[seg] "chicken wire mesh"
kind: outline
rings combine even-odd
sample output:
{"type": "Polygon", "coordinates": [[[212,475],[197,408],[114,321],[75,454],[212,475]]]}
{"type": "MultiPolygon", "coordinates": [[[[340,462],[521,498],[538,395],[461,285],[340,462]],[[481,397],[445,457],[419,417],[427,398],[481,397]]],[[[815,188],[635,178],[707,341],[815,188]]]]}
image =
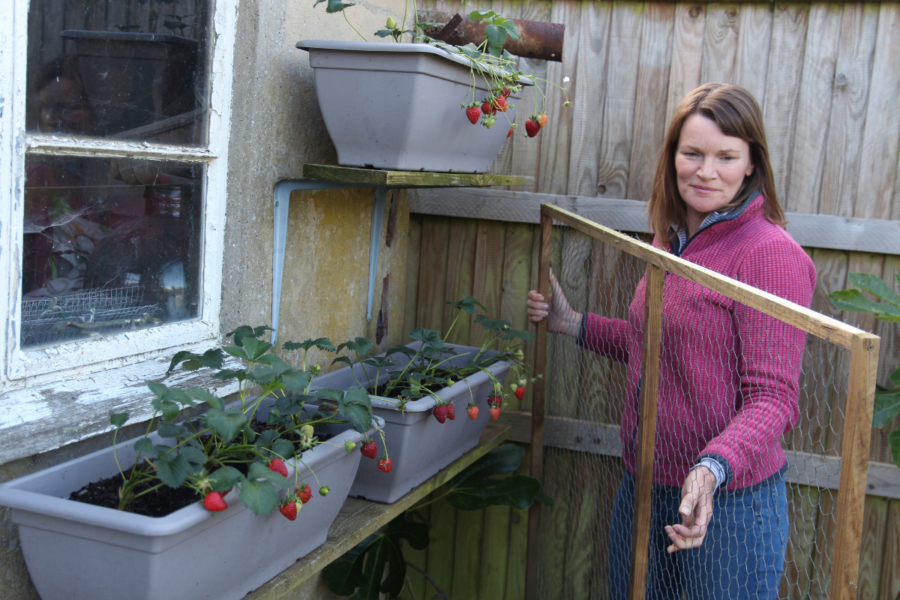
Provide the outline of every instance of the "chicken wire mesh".
{"type": "MultiPolygon", "coordinates": [[[[648,599],[828,598],[833,569],[832,557],[838,525],[836,514],[844,408],[848,390],[850,352],[669,272],[664,283],[654,478],[646,588],[648,599]],[[707,536],[700,546],[667,554],[671,542],[663,527],[680,523],[681,484],[702,453],[723,463],[739,490],[717,490],[707,536]]],[[[553,226],[550,262],[558,286],[551,307],[545,374],[546,382],[543,484],[556,506],[542,508],[537,598],[628,598],[636,454],[645,292],[643,280],[647,263],[609,244],[565,226],[553,226]]]]}

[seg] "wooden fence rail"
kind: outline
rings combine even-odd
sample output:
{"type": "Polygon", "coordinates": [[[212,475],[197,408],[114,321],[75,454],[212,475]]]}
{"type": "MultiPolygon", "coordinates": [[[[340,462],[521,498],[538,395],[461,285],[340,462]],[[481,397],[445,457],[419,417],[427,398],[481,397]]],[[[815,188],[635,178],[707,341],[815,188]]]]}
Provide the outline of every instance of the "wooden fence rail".
{"type": "MultiPolygon", "coordinates": [[[[644,344],[638,446],[630,595],[631,600],[643,600],[645,592],[649,530],[659,362],[659,342],[661,338],[662,284],[665,273],[670,272],[828,342],[849,350],[850,368],[841,443],[840,489],[835,516],[836,526],[830,594],[831,600],[851,600],[857,598],[858,578],[874,396],[878,361],[879,337],[696,265],[550,204],[541,204],[541,236],[538,290],[549,296],[550,236],[555,220],[647,263],[644,344]]],[[[532,407],[532,464],[541,465],[544,433],[544,388],[542,384],[535,389],[532,407]]],[[[529,562],[526,572],[531,579],[539,568],[530,548],[538,544],[540,510],[532,510],[529,516],[529,562]]],[[[538,346],[535,364],[537,372],[545,373],[546,363],[546,344],[547,319],[538,326],[538,346]]],[[[536,598],[537,586],[528,584],[526,598],[536,598]]]]}

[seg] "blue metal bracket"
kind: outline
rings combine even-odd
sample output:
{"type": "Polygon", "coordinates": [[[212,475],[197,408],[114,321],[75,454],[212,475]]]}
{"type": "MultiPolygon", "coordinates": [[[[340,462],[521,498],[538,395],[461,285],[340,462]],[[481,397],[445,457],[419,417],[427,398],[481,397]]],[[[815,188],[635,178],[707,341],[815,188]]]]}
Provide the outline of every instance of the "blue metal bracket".
{"type": "Polygon", "coordinates": [[[275,344],[277,340],[281,296],[283,279],[290,197],[292,192],[299,190],[339,189],[360,188],[375,188],[373,207],[371,235],[370,241],[369,282],[367,304],[367,320],[371,320],[376,273],[387,192],[389,188],[382,186],[360,185],[312,180],[285,180],[277,183],[274,190],[273,272],[272,313],[272,323],[271,344],[275,344]]]}

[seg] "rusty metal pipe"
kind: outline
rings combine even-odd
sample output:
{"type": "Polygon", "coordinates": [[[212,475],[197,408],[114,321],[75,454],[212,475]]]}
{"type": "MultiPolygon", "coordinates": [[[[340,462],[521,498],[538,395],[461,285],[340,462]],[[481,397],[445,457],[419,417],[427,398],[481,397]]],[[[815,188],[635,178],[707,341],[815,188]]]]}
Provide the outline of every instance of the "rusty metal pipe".
{"type": "MultiPolygon", "coordinates": [[[[513,19],[519,35],[519,41],[508,39],[503,48],[510,53],[517,56],[561,62],[565,29],[565,24],[539,22],[513,19]]],[[[472,43],[479,45],[485,41],[486,24],[473,22],[464,17],[459,25],[452,31],[442,36],[444,42],[452,45],[460,46],[472,43]]],[[[441,23],[441,26],[425,28],[425,34],[433,38],[443,30],[443,25],[450,22],[454,15],[432,11],[419,11],[418,16],[419,22],[441,23]]]]}

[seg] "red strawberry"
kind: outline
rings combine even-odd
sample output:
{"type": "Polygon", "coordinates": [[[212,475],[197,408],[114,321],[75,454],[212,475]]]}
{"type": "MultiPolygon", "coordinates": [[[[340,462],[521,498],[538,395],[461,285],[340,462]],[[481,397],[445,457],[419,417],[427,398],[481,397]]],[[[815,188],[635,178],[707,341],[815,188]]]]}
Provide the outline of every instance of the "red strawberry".
{"type": "Polygon", "coordinates": [[[377,444],[373,441],[369,441],[361,446],[361,453],[366,457],[371,459],[375,459],[377,452],[377,444]]]}
{"type": "Polygon", "coordinates": [[[479,407],[472,405],[467,408],[467,412],[470,418],[470,419],[475,420],[477,419],[479,411],[479,407]]]}
{"type": "Polygon", "coordinates": [[[220,492],[212,491],[205,496],[203,502],[204,507],[209,511],[214,512],[223,511],[227,509],[227,504],[224,499],[222,494],[220,492]]]}
{"type": "Polygon", "coordinates": [[[525,387],[523,386],[518,386],[514,393],[516,397],[521,401],[525,394],[525,387]]]}
{"type": "Polygon", "coordinates": [[[271,470],[280,474],[286,477],[288,476],[288,471],[286,466],[282,459],[278,458],[273,458],[267,466],[271,470]]]}
{"type": "Polygon", "coordinates": [[[508,108],[508,104],[504,96],[499,96],[492,103],[495,109],[496,110],[502,112],[506,112],[508,108]]]}
{"type": "Polygon", "coordinates": [[[381,460],[377,463],[379,469],[386,473],[390,473],[392,467],[392,463],[390,458],[386,458],[381,460]]]}
{"type": "Polygon", "coordinates": [[[488,102],[484,102],[481,107],[481,111],[486,115],[488,115],[492,114],[496,112],[496,109],[488,102]]]}
{"type": "Polygon", "coordinates": [[[304,504],[308,503],[311,500],[312,494],[310,486],[306,485],[300,490],[299,497],[300,501],[304,504]]]}
{"type": "Polygon", "coordinates": [[[434,408],[433,412],[434,416],[441,424],[445,423],[448,416],[448,407],[445,405],[439,405],[434,408]]]}
{"type": "Polygon", "coordinates": [[[454,405],[451,404],[447,406],[447,417],[451,420],[455,420],[456,416],[455,413],[455,409],[454,405]]]}
{"type": "Polygon", "coordinates": [[[499,416],[500,416],[501,410],[500,408],[496,406],[492,406],[490,409],[490,413],[493,420],[498,420],[499,416]]]}
{"type": "Polygon", "coordinates": [[[507,138],[511,137],[513,133],[514,129],[515,128],[511,127],[508,133],[507,138]]]}
{"type": "Polygon", "coordinates": [[[548,119],[548,117],[546,113],[541,113],[537,118],[538,123],[542,128],[545,127],[548,119]]]}
{"type": "Polygon", "coordinates": [[[540,123],[531,119],[527,119],[525,125],[526,133],[528,137],[535,137],[539,132],[541,128],[540,123]]]}
{"type": "Polygon", "coordinates": [[[502,396],[496,395],[488,399],[488,403],[489,407],[493,407],[502,408],[502,396]]]}
{"type": "Polygon", "coordinates": [[[293,500],[289,499],[286,503],[282,505],[279,509],[282,515],[286,517],[288,520],[293,521],[297,518],[298,513],[302,505],[297,500],[293,500]]]}
{"type": "Polygon", "coordinates": [[[481,116],[481,110],[477,107],[470,107],[466,109],[466,115],[472,124],[476,124],[481,116]]]}
{"type": "Polygon", "coordinates": [[[501,94],[505,99],[509,97],[511,93],[510,89],[506,87],[502,88],[500,95],[501,94]]]}

